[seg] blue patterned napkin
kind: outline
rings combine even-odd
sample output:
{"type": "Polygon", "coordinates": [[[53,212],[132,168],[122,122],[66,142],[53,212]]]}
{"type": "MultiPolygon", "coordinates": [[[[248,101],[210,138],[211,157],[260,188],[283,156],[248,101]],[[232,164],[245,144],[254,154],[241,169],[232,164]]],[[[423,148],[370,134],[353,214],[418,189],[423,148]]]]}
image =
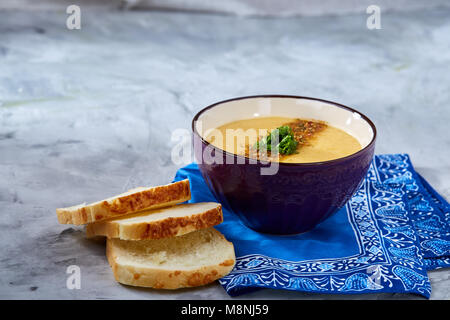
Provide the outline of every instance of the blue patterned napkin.
{"type": "MultiPolygon", "coordinates": [[[[262,235],[248,228],[231,212],[224,210],[224,223],[215,227],[234,243],[237,258],[236,265],[232,272],[219,281],[228,294],[234,296],[262,288],[270,288],[323,293],[372,293],[381,292],[414,293],[429,297],[431,289],[426,271],[450,266],[450,206],[414,169],[407,154],[375,155],[364,183],[344,208],[309,232],[291,236],[262,235]]],[[[192,192],[191,202],[216,201],[204,182],[196,164],[191,164],[178,170],[175,180],[189,178],[192,192]]]]}

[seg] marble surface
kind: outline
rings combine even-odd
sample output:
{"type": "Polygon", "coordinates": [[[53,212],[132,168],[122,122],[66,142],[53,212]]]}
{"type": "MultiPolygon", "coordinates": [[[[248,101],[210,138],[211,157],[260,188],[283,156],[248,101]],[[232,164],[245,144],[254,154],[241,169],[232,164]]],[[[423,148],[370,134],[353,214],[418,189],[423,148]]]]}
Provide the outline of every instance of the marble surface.
{"type": "MultiPolygon", "coordinates": [[[[379,131],[376,153],[409,153],[416,167],[445,198],[450,199],[450,138],[448,126],[450,122],[450,9],[433,9],[382,15],[382,30],[366,29],[366,15],[278,19],[272,18],[258,19],[196,14],[149,12],[82,11],[82,30],[68,30],[65,26],[66,12],[43,12],[0,11],[0,244],[0,298],[35,299],[112,299],[231,299],[218,284],[172,292],[131,288],[116,283],[106,261],[104,243],[85,240],[82,228],[57,224],[55,208],[101,199],[139,185],[154,185],[169,182],[179,166],[171,161],[171,132],[178,128],[189,129],[191,119],[196,112],[208,104],[235,96],[272,93],[311,96],[336,101],[355,107],[373,119],[379,131]],[[81,269],[81,290],[66,289],[66,267],[77,264],[81,269]]],[[[243,299],[422,299],[412,295],[382,294],[349,296],[319,295],[269,290],[265,290],[239,297],[243,299]]],[[[430,272],[432,291],[431,299],[450,299],[450,269],[430,272]]]]}
{"type": "MultiPolygon", "coordinates": [[[[76,4],[83,8],[94,9],[149,10],[180,11],[202,13],[230,14],[241,16],[269,16],[274,17],[313,16],[359,14],[364,14],[370,5],[376,5],[380,7],[383,13],[388,12],[404,12],[431,8],[450,7],[448,0],[376,0],[338,0],[279,0],[275,1],[247,0],[173,0],[77,0],[76,4]]],[[[57,10],[64,11],[69,5],[74,4],[74,0],[1,0],[0,9],[39,10],[57,10]]]]}

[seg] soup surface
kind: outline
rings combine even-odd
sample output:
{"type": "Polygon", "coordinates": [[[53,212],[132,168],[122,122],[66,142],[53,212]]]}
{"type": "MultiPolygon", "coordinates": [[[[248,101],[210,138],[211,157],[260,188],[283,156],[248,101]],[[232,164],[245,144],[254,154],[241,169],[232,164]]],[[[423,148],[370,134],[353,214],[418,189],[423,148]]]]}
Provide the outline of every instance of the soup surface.
{"type": "Polygon", "coordinates": [[[345,157],[358,151],[362,148],[359,142],[351,135],[339,129],[320,121],[299,119],[280,117],[263,117],[236,121],[221,126],[209,132],[205,132],[207,141],[213,145],[228,152],[247,156],[251,158],[263,158],[264,154],[260,155],[258,147],[274,130],[283,126],[289,126],[291,137],[296,142],[291,145],[290,154],[282,154],[282,152],[266,152],[266,158],[272,161],[276,161],[290,163],[299,163],[320,162],[345,157]]]}

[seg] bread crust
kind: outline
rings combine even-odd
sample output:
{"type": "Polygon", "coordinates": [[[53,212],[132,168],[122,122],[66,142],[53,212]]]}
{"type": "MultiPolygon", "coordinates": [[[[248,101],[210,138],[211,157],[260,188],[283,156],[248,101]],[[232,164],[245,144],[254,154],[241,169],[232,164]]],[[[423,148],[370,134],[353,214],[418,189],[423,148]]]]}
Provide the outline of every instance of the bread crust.
{"type": "Polygon", "coordinates": [[[71,224],[80,225],[108,219],[113,217],[117,217],[147,209],[154,209],[174,205],[188,200],[191,198],[189,180],[185,179],[168,185],[154,187],[135,192],[131,194],[115,197],[109,200],[105,200],[88,205],[56,209],[57,217],[60,224],[71,224]]]}
{"type": "Polygon", "coordinates": [[[225,257],[221,263],[212,265],[189,269],[170,270],[166,269],[138,267],[130,265],[122,265],[117,262],[117,256],[112,239],[107,239],[106,252],[108,261],[113,271],[114,276],[117,282],[128,285],[142,287],[148,287],[156,289],[169,289],[171,290],[181,288],[203,286],[223,277],[231,272],[235,264],[234,248],[232,243],[226,240],[224,236],[216,230],[230,247],[230,253],[225,257]]]}
{"type": "MultiPolygon", "coordinates": [[[[157,221],[147,222],[138,222],[131,224],[122,225],[118,220],[111,220],[92,223],[87,225],[86,230],[86,234],[88,238],[98,236],[105,236],[109,238],[118,238],[124,240],[135,240],[158,239],[179,236],[197,230],[214,226],[223,222],[222,205],[218,203],[215,208],[187,216],[179,217],[169,217],[157,221]]],[[[193,204],[181,204],[176,206],[181,209],[184,207],[190,206],[193,204]]]]}

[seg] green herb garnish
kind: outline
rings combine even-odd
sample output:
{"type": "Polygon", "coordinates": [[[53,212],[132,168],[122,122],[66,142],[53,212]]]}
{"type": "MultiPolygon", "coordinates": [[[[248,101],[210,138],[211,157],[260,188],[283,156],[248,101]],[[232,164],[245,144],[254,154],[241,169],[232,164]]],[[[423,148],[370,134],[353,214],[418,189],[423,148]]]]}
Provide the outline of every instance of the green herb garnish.
{"type": "Polygon", "coordinates": [[[258,150],[265,149],[268,151],[275,153],[279,153],[285,155],[293,154],[296,151],[298,143],[294,138],[292,130],[289,126],[281,126],[274,130],[267,136],[261,139],[260,141],[256,142],[255,148],[258,150]],[[277,135],[278,137],[278,142],[275,146],[275,141],[277,141],[277,135]]]}

